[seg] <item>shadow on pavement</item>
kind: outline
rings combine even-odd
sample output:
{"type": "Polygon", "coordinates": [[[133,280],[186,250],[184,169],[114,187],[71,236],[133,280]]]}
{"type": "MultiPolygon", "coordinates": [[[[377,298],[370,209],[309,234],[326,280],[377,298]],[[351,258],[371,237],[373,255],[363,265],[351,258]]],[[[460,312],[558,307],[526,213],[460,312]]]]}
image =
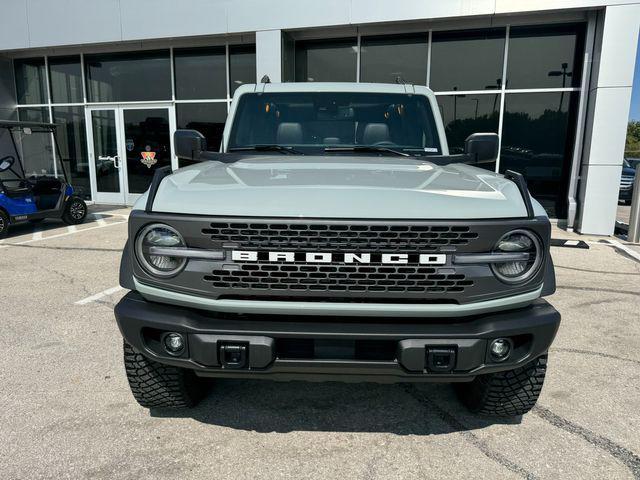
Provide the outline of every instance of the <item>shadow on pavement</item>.
{"type": "MultiPolygon", "coordinates": [[[[60,219],[52,218],[48,218],[36,223],[27,222],[15,224],[10,227],[7,238],[16,237],[27,234],[31,234],[35,232],[44,232],[59,228],[65,228],[68,226],[60,219]]],[[[99,214],[102,220],[108,221],[117,217],[118,221],[123,218],[120,213],[109,213],[113,211],[121,210],[126,207],[119,206],[101,205],[88,205],[88,216],[83,224],[96,222],[95,214],[99,214]]]]}
{"type": "Polygon", "coordinates": [[[209,394],[197,407],[189,410],[151,409],[151,416],[163,418],[191,418],[203,423],[247,431],[284,433],[298,431],[371,432],[385,432],[400,435],[432,435],[479,429],[498,423],[520,423],[520,418],[506,422],[502,419],[478,417],[468,413],[459,403],[450,384],[403,384],[345,383],[277,382],[265,380],[232,380],[224,379],[215,381],[209,394]]]}

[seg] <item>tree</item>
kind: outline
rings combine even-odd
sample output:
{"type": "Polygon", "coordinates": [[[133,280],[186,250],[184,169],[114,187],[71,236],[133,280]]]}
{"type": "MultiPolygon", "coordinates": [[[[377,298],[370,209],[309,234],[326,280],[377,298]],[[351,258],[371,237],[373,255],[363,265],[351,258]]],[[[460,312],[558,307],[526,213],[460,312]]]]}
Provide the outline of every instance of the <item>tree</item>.
{"type": "Polygon", "coordinates": [[[625,156],[633,158],[640,158],[640,121],[630,121],[628,124],[626,140],[625,149],[625,156]]]}

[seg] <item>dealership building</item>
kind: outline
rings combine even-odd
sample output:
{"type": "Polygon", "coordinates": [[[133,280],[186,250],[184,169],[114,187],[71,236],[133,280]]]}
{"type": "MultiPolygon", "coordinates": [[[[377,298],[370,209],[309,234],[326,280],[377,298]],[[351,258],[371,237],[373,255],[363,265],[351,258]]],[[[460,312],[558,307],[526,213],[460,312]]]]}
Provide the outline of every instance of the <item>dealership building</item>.
{"type": "Polygon", "coordinates": [[[524,173],[531,192],[552,216],[585,234],[613,234],[640,22],[640,1],[556,0],[156,0],[14,0],[4,3],[0,24],[0,119],[59,123],[60,156],[74,183],[86,199],[96,203],[131,204],[148,186],[155,169],[164,165],[180,166],[172,148],[172,132],[182,127],[202,131],[212,149],[217,149],[234,91],[240,84],[259,82],[266,74],[272,82],[399,82],[429,86],[436,94],[452,153],[462,151],[464,139],[473,132],[500,133],[500,157],[489,168],[499,172],[509,169],[524,173]]]}

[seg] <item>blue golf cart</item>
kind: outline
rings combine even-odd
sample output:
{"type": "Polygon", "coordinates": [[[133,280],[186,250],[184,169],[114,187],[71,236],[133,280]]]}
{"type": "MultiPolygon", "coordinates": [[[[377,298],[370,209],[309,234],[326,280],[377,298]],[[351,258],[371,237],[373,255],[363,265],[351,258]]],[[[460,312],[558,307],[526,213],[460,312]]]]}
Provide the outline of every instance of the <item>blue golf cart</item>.
{"type": "Polygon", "coordinates": [[[0,121],[0,238],[6,236],[9,227],[14,224],[24,222],[36,223],[46,218],[58,218],[71,225],[79,224],[84,221],[87,213],[87,206],[83,199],[76,194],[68,179],[56,139],[56,124],[10,121],[0,121]]]}

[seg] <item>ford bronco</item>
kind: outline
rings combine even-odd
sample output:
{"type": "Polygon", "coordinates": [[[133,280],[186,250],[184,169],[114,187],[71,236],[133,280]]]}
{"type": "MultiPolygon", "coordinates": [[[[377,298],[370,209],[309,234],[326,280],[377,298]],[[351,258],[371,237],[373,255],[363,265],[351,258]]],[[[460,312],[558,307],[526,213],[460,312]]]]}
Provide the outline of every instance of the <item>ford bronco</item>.
{"type": "Polygon", "coordinates": [[[124,341],[124,364],[134,398],[144,407],[191,407],[202,397],[212,377],[286,380],[404,382],[453,382],[460,400],[473,412],[499,416],[523,415],[533,407],[542,389],[547,363],[547,352],[559,326],[560,314],[542,298],[555,292],[555,275],[550,253],[550,223],[541,205],[531,197],[521,174],[510,171],[498,175],[480,167],[496,164],[499,143],[497,134],[478,133],[467,137],[463,152],[451,156],[434,94],[425,87],[407,85],[316,83],[262,84],[240,86],[234,96],[219,152],[209,151],[205,138],[194,130],[177,130],[173,138],[176,156],[190,165],[175,171],[159,168],[147,193],[135,204],[129,219],[129,236],[121,261],[120,282],[129,291],[114,310],[124,341]]]}

